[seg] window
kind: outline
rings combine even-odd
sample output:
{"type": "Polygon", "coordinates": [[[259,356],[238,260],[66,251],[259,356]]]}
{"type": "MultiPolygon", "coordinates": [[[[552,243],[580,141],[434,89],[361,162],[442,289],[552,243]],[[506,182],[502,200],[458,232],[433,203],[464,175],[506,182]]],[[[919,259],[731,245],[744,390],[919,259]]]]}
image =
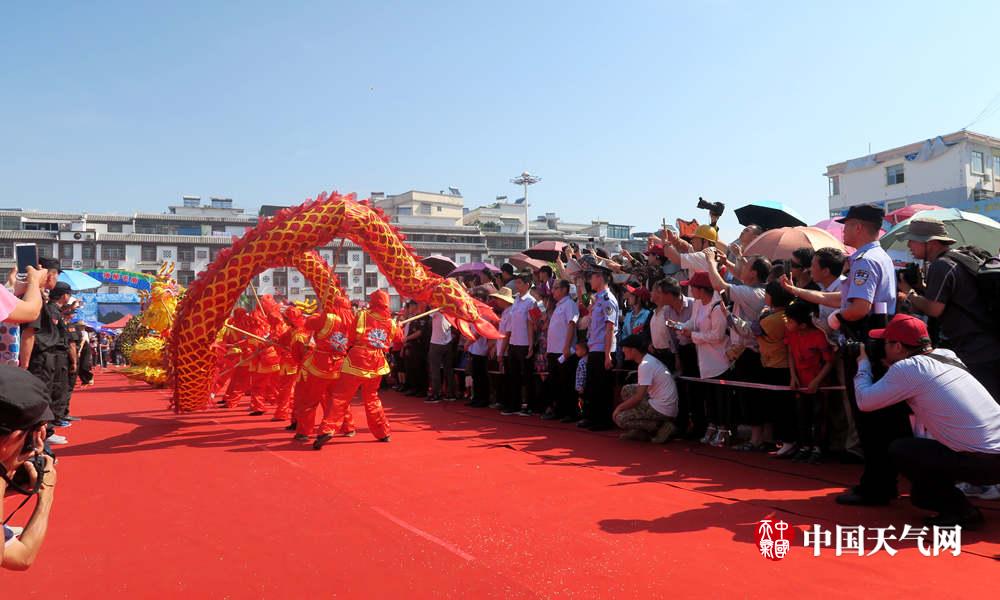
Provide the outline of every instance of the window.
{"type": "Polygon", "coordinates": [[[904,183],[904,169],[902,164],[898,164],[887,167],[886,170],[887,181],[886,185],[892,185],[904,183]]]}
{"type": "Polygon", "coordinates": [[[24,230],[35,231],[58,231],[59,229],[57,223],[48,223],[26,222],[23,228],[24,230]]]}
{"type": "Polygon", "coordinates": [[[209,256],[211,261],[214,261],[217,257],[222,248],[220,247],[211,247],[209,250],[209,256]]]}
{"type": "Polygon", "coordinates": [[[971,154],[971,159],[970,163],[972,174],[983,174],[985,170],[984,157],[983,152],[977,151],[973,151],[971,154]]]}
{"type": "Polygon", "coordinates": [[[629,235],[629,230],[628,226],[616,225],[608,225],[608,237],[615,239],[627,239],[629,235]]]}
{"type": "Polygon", "coordinates": [[[437,212],[442,212],[443,208],[442,206],[437,206],[436,208],[437,212]]]}
{"type": "Polygon", "coordinates": [[[839,176],[833,176],[829,178],[829,186],[830,188],[829,193],[832,197],[840,194],[840,187],[839,176]]]}
{"type": "Polygon", "coordinates": [[[275,270],[272,274],[273,283],[273,287],[278,288],[285,288],[287,285],[287,272],[283,271],[275,270]]]}
{"type": "Polygon", "coordinates": [[[193,262],[195,254],[193,248],[178,248],[178,260],[181,262],[193,262]]]}
{"type": "Polygon", "coordinates": [[[61,258],[66,259],[72,259],[74,254],[74,249],[72,244],[61,244],[60,246],[61,258]]]}
{"type": "Polygon", "coordinates": [[[94,245],[90,244],[84,244],[82,247],[82,259],[88,260],[92,260],[96,258],[96,249],[94,245]]]}
{"type": "Polygon", "coordinates": [[[156,247],[151,245],[143,245],[141,248],[141,262],[156,262],[156,247]]]}
{"type": "Polygon", "coordinates": [[[366,289],[378,289],[378,273],[371,272],[373,273],[365,273],[364,280],[364,284],[366,289]]]}
{"type": "Polygon", "coordinates": [[[171,259],[173,256],[173,251],[169,249],[165,249],[161,251],[161,255],[162,259],[171,259]]]}
{"type": "Polygon", "coordinates": [[[200,236],[202,233],[200,225],[181,225],[176,227],[177,235],[196,236],[200,236]]]}
{"type": "Polygon", "coordinates": [[[116,245],[102,244],[101,253],[101,260],[124,260],[125,256],[125,249],[123,245],[116,245]]]}
{"type": "Polygon", "coordinates": [[[397,216],[412,216],[413,212],[412,207],[406,206],[408,207],[397,207],[397,216]]]}
{"type": "Polygon", "coordinates": [[[226,232],[226,228],[224,224],[212,224],[212,232],[215,233],[224,233],[226,232]]]}
{"type": "Polygon", "coordinates": [[[107,231],[110,233],[123,233],[123,223],[109,223],[107,226],[107,231]]]}
{"type": "Polygon", "coordinates": [[[39,258],[53,258],[53,249],[51,244],[39,244],[37,249],[39,258]]]}
{"type": "Polygon", "coordinates": [[[431,214],[431,204],[421,203],[418,209],[418,214],[427,215],[431,214]]]}
{"type": "Polygon", "coordinates": [[[993,155],[993,173],[995,179],[1000,179],[1000,153],[998,153],[993,155]]]}
{"type": "Polygon", "coordinates": [[[187,287],[194,281],[195,277],[195,272],[192,270],[177,270],[177,280],[180,285],[187,287]]]}
{"type": "Polygon", "coordinates": [[[208,258],[208,251],[206,250],[197,250],[196,253],[196,258],[199,260],[204,260],[208,258]]]}
{"type": "Polygon", "coordinates": [[[5,230],[21,230],[21,218],[16,216],[4,216],[0,218],[0,229],[5,230]]]}
{"type": "Polygon", "coordinates": [[[2,244],[0,247],[0,259],[13,259],[14,255],[13,250],[13,244],[2,244]]]}

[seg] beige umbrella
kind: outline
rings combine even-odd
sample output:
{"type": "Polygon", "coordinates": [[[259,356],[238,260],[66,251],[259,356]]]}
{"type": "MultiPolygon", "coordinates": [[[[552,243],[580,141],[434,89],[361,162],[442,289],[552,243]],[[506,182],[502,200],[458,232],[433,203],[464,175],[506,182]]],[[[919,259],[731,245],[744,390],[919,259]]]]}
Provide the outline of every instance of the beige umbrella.
{"type": "Polygon", "coordinates": [[[747,256],[754,255],[760,255],[772,260],[786,260],[792,258],[792,252],[799,248],[806,247],[816,250],[827,247],[835,248],[844,251],[844,244],[829,232],[815,227],[798,227],[786,227],[768,230],[757,238],[744,249],[743,254],[747,256]]]}

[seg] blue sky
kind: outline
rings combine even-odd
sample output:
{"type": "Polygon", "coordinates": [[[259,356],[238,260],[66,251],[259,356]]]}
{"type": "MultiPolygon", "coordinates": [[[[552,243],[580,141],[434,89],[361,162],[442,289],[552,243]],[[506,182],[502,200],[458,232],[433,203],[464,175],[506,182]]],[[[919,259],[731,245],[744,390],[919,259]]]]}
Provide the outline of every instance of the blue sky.
{"type": "MultiPolygon", "coordinates": [[[[23,2],[5,7],[0,43],[0,206],[109,212],[160,211],[184,194],[228,196],[251,211],[262,203],[295,203],[326,189],[367,193],[461,188],[469,207],[519,193],[507,180],[526,169],[544,177],[531,191],[532,215],[553,210],[568,220],[607,219],[649,229],[664,217],[702,215],[693,207],[699,194],[734,207],[758,199],[784,200],[813,222],[826,216],[825,165],[882,149],[961,129],[1000,93],[1000,52],[983,33],[1000,22],[1000,2],[817,3],[517,2],[304,3],[302,2],[23,2]]],[[[1000,113],[969,128],[1000,136],[1000,113]]]]}

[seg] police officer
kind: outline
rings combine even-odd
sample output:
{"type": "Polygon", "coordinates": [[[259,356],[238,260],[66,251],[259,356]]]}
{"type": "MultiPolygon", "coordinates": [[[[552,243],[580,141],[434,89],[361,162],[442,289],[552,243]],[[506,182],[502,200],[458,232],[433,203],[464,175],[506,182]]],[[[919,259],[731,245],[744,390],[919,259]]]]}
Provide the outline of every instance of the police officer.
{"type": "MultiPolygon", "coordinates": [[[[863,343],[869,342],[869,330],[884,328],[896,309],[896,280],[894,266],[891,259],[878,242],[884,211],[878,207],[862,205],[851,207],[844,218],[836,220],[844,225],[844,243],[857,249],[849,260],[846,281],[841,289],[841,308],[831,315],[831,325],[839,327],[848,340],[863,343]]],[[[885,505],[897,496],[897,472],[890,460],[888,449],[893,440],[913,436],[905,405],[901,403],[871,412],[859,412],[852,382],[857,372],[856,356],[844,351],[842,356],[846,373],[847,391],[854,413],[865,458],[865,467],[859,484],[837,497],[837,503],[851,505],[885,505]]]]}
{"type": "Polygon", "coordinates": [[[612,357],[616,349],[620,311],[616,296],[608,289],[608,283],[611,277],[611,270],[602,262],[596,261],[589,275],[589,284],[595,296],[591,308],[591,318],[587,334],[587,341],[589,352],[587,358],[587,374],[584,394],[583,419],[577,423],[578,427],[599,431],[611,430],[615,426],[612,420],[613,408],[612,368],[613,364],[612,357]]]}
{"type": "MultiPolygon", "coordinates": [[[[63,282],[57,282],[52,289],[38,319],[23,328],[23,335],[30,339],[31,349],[28,370],[42,381],[46,386],[48,400],[56,421],[64,421],[68,414],[69,380],[70,359],[69,354],[69,338],[67,328],[63,318],[62,310],[70,298],[71,288],[63,282]]],[[[54,436],[50,428],[48,439],[48,443],[65,443],[65,439],[60,436],[54,436]]]]}

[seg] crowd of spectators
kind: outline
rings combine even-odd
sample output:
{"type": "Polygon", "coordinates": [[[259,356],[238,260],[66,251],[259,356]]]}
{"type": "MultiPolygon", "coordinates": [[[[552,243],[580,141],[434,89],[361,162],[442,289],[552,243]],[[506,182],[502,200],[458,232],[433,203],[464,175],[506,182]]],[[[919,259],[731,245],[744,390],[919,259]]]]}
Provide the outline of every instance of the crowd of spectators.
{"type": "MultiPolygon", "coordinates": [[[[954,452],[1000,456],[1000,387],[1000,339],[995,316],[986,313],[975,271],[989,252],[955,246],[939,221],[918,220],[909,228],[909,247],[917,265],[895,266],[877,244],[882,209],[863,207],[845,217],[845,244],[859,248],[851,258],[840,248],[799,248],[783,261],[744,252],[764,229],[748,225],[732,244],[723,244],[715,227],[705,224],[682,236],[667,228],[650,237],[644,254],[568,245],[544,268],[520,269],[507,262],[499,270],[460,278],[472,295],[489,304],[498,316],[503,340],[462,339],[441,315],[425,316],[406,324],[406,340],[397,357],[397,389],[432,403],[463,400],[471,407],[492,408],[509,417],[557,420],[593,431],[620,429],[622,439],[662,444],[678,437],[738,452],[763,452],[779,460],[818,463],[830,461],[864,463],[862,482],[837,499],[844,504],[880,505],[896,498],[898,472],[917,482],[908,439],[934,440],[954,452]],[[895,313],[917,321],[927,333],[906,347],[912,354],[895,362],[950,352],[966,383],[962,393],[977,421],[964,424],[976,430],[961,448],[939,438],[942,422],[954,424],[954,413],[921,410],[910,396],[895,394],[895,402],[867,404],[860,390],[894,366],[884,349],[871,361],[864,349],[890,344],[874,335],[886,329],[895,313]]],[[[967,495],[1000,500],[1000,476],[979,476],[964,469],[943,478],[967,495]]],[[[927,492],[914,494],[913,503],[938,510],[937,522],[973,525],[981,516],[962,503],[926,501],[927,492]]],[[[423,314],[428,307],[410,302],[402,318],[423,314]]],[[[928,494],[941,495],[939,479],[928,494]]]]}

